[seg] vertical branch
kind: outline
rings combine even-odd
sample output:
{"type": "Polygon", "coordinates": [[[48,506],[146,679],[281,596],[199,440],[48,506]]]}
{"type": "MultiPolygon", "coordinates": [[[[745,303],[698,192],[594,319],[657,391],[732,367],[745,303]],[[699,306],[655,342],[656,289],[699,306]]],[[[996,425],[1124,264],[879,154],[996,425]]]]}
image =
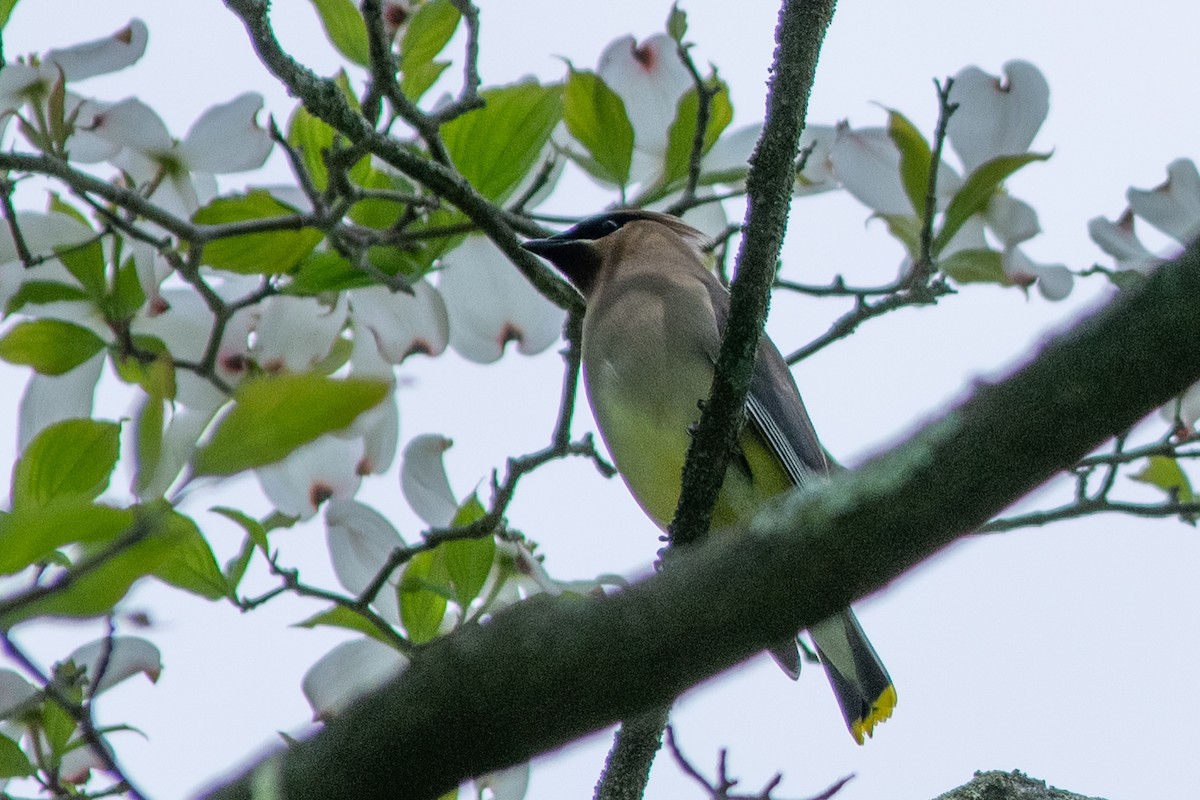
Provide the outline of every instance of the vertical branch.
{"type": "Polygon", "coordinates": [[[711,392],[689,448],[679,503],[669,534],[672,545],[696,541],[706,533],[711,523],[712,512],[742,417],[756,351],[768,307],[770,291],[790,209],[793,170],[821,45],[834,9],[834,0],[784,0],[781,8],[767,101],[766,123],[751,159],[747,183],[748,204],[744,232],[737,259],[737,275],[731,287],[731,313],[722,343],[711,392]]]}
{"type": "MultiPolygon", "coordinates": [[[[783,0],[778,21],[764,128],[751,160],[747,183],[748,207],[732,290],[730,317],[724,335],[710,395],[688,451],[679,503],[669,533],[669,547],[694,542],[707,533],[730,454],[741,423],[756,352],[763,326],[790,207],[794,168],[821,45],[833,12],[834,0],[783,0]]],[[[624,722],[617,733],[595,795],[597,800],[625,800],[642,796],[670,709],[662,707],[624,722]]]]}

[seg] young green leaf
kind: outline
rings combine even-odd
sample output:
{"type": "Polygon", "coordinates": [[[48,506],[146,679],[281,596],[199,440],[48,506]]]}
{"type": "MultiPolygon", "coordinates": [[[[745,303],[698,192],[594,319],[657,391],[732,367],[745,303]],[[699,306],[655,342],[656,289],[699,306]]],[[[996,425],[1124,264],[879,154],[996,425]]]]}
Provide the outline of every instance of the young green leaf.
{"type": "Polygon", "coordinates": [[[1130,477],[1134,480],[1157,487],[1167,494],[1174,502],[1189,503],[1194,502],[1195,496],[1189,480],[1176,459],[1165,456],[1151,456],[1143,469],[1130,477]]]}
{"type": "Polygon", "coordinates": [[[208,543],[192,519],[173,511],[164,518],[164,535],[173,539],[173,546],[162,562],[153,570],[153,575],[164,582],[209,600],[217,600],[231,595],[231,589],[222,572],[208,543]]]}
{"type": "Polygon", "coordinates": [[[163,409],[166,405],[161,397],[146,396],[137,414],[137,425],[133,428],[138,462],[133,465],[133,485],[139,494],[143,492],[153,478],[158,465],[158,457],[162,456],[163,409]]]}
{"type": "MultiPolygon", "coordinates": [[[[30,776],[35,773],[35,768],[16,741],[0,732],[0,780],[30,776]]],[[[0,27],[4,24],[0,21],[0,27]]]]}
{"type": "Polygon", "coordinates": [[[317,627],[335,627],[359,632],[378,640],[389,645],[393,644],[371,621],[361,614],[344,606],[334,606],[327,610],[316,614],[296,624],[294,626],[311,629],[317,627]]]}
{"type": "Polygon", "coordinates": [[[19,323],[8,331],[0,340],[0,359],[13,364],[30,366],[43,375],[61,375],[82,364],[100,352],[105,346],[104,340],[87,328],[67,321],[53,319],[38,319],[19,323]]]}
{"type": "Polygon", "coordinates": [[[443,547],[417,554],[406,566],[399,590],[399,601],[402,622],[409,637],[417,645],[435,638],[438,632],[447,607],[448,577],[443,547]]]}
{"type": "Polygon", "coordinates": [[[0,31],[6,26],[10,18],[12,12],[17,4],[18,0],[0,0],[0,31]]]}
{"type": "Polygon", "coordinates": [[[456,118],[442,127],[443,139],[452,161],[466,180],[488,199],[499,202],[507,198],[535,165],[554,128],[563,116],[560,87],[524,82],[480,92],[486,106],[456,118]]]}
{"type": "Polygon", "coordinates": [[[1016,155],[1000,156],[981,165],[966,178],[965,182],[947,206],[944,221],[933,242],[933,254],[938,254],[972,215],[985,209],[993,196],[1007,178],[1023,167],[1033,162],[1047,160],[1051,154],[1025,153],[1016,155]]]}
{"type": "Polygon", "coordinates": [[[628,183],[633,150],[634,133],[622,99],[594,72],[577,70],[571,65],[563,93],[563,119],[572,136],[582,144],[590,156],[590,160],[580,161],[581,165],[599,180],[622,187],[628,183]]]}
{"type": "Polygon", "coordinates": [[[55,248],[55,254],[67,269],[87,292],[91,296],[98,299],[106,293],[107,289],[105,277],[105,262],[103,248],[99,240],[93,240],[82,244],[72,245],[55,248]]]}
{"type": "Polygon", "coordinates": [[[24,281],[9,300],[4,310],[4,316],[8,316],[20,310],[27,305],[40,305],[63,301],[73,301],[86,300],[90,297],[87,292],[77,286],[51,281],[24,281]]]}
{"type": "Polygon", "coordinates": [[[1000,253],[986,249],[959,250],[947,258],[939,260],[937,264],[941,271],[957,283],[990,283],[1004,285],[1011,283],[1003,269],[1000,253]]]}
{"type": "Polygon", "coordinates": [[[262,377],[244,384],[235,391],[233,408],[219,423],[211,439],[198,453],[195,466],[199,475],[228,475],[278,461],[296,448],[330,432],[346,428],[361,413],[378,404],[391,388],[387,382],[354,378],[337,380],[314,374],[287,374],[262,377]]]}
{"type": "Polygon", "coordinates": [[[434,61],[452,37],[459,24],[461,16],[450,0],[432,0],[420,6],[408,22],[400,43],[400,53],[401,91],[412,100],[417,101],[431,86],[450,63],[434,61]]]}
{"type": "MultiPolygon", "coordinates": [[[[694,87],[683,95],[678,104],[675,118],[668,132],[668,143],[662,176],[660,184],[668,188],[688,176],[696,131],[699,108],[699,92],[694,87]]],[[[710,84],[715,81],[717,90],[710,102],[708,123],[705,130],[702,152],[706,154],[732,120],[733,111],[729,98],[728,86],[722,81],[712,78],[710,84]]]]}
{"type": "Polygon", "coordinates": [[[61,501],[47,506],[16,510],[0,518],[0,575],[14,573],[32,564],[50,557],[55,549],[69,543],[102,544],[110,542],[130,529],[134,523],[133,513],[129,510],[77,501],[61,501]]]}
{"type": "Polygon", "coordinates": [[[341,54],[355,64],[366,67],[369,63],[369,49],[367,29],[362,17],[352,0],[310,0],[320,18],[328,39],[341,54]]]}
{"type": "Polygon", "coordinates": [[[11,494],[14,511],[44,507],[55,500],[90,502],[105,491],[119,455],[120,424],[89,419],[69,419],[50,426],[40,432],[28,446],[14,468],[11,494]]]}
{"type": "Polygon", "coordinates": [[[917,216],[924,217],[932,158],[931,148],[928,142],[911,121],[899,111],[888,109],[888,135],[900,153],[900,173],[903,186],[917,216]]]}
{"type": "Polygon", "coordinates": [[[212,507],[211,511],[221,515],[238,525],[245,531],[249,539],[265,554],[269,554],[269,545],[267,537],[268,530],[262,523],[239,510],[227,507],[212,507]]]}
{"type": "Polygon", "coordinates": [[[335,139],[335,132],[328,124],[313,115],[302,105],[298,105],[289,120],[286,137],[289,145],[300,153],[304,166],[315,188],[323,192],[328,186],[328,171],[324,158],[326,153],[332,150],[335,139]]]}
{"type": "MultiPolygon", "coordinates": [[[[447,571],[454,589],[457,603],[464,609],[479,595],[492,569],[496,548],[494,536],[489,535],[481,538],[450,541],[440,547],[446,551],[446,563],[447,571]]],[[[484,516],[487,512],[473,493],[460,508],[451,525],[455,527],[468,525],[484,516]]]]}
{"type": "MultiPolygon", "coordinates": [[[[204,246],[202,261],[209,266],[241,274],[280,274],[292,271],[302,259],[310,253],[323,238],[323,233],[315,228],[299,227],[293,230],[282,230],[236,235],[213,241],[204,246]]],[[[193,219],[197,224],[217,225],[226,223],[294,216],[298,213],[295,209],[279,201],[264,190],[255,190],[243,195],[218,198],[196,212],[193,219]]]]}
{"type": "Polygon", "coordinates": [[[687,31],[687,13],[678,7],[678,2],[672,4],[666,23],[666,31],[671,38],[678,44],[682,44],[687,31]]]}

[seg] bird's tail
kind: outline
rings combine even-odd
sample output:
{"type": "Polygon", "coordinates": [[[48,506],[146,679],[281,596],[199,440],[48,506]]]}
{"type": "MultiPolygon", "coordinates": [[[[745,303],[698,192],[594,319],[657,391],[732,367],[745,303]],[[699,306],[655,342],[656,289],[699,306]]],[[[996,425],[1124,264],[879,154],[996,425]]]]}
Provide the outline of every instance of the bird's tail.
{"type": "Polygon", "coordinates": [[[874,726],[890,717],[897,700],[896,692],[886,669],[862,629],[853,611],[848,608],[838,614],[813,626],[810,632],[835,693],[850,732],[859,744],[872,735],[874,726]]]}

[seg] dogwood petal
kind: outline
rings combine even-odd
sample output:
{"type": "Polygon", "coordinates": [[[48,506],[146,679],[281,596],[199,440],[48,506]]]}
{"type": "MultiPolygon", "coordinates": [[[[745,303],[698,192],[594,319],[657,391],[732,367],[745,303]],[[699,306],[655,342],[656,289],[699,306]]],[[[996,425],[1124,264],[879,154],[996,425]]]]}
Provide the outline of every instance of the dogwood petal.
{"type": "Polygon", "coordinates": [[[161,156],[171,152],[173,141],[165,124],[156,112],[137,98],[129,98],[104,109],[94,116],[90,131],[97,136],[148,156],[161,156]]]}
{"type": "Polygon", "coordinates": [[[332,499],[327,506],[325,513],[327,544],[335,574],[342,586],[354,594],[359,594],[366,588],[382,566],[396,549],[405,547],[405,542],[391,522],[374,508],[353,499],[332,499]]]}
{"type": "Polygon", "coordinates": [[[89,695],[94,696],[135,675],[143,674],[153,682],[157,682],[162,669],[160,652],[154,644],[144,638],[132,636],[115,636],[110,640],[98,639],[76,648],[65,660],[73,661],[79,667],[86,668],[89,684],[93,684],[89,695]],[[102,666],[104,670],[97,683],[96,677],[102,666]]]}
{"type": "Polygon", "coordinates": [[[439,288],[445,302],[449,323],[449,340],[452,347],[467,359],[479,363],[489,363],[499,360],[508,341],[516,341],[519,351],[525,354],[539,353],[557,341],[561,332],[565,313],[545,299],[485,237],[473,236],[446,256],[439,277],[439,288]]]}
{"type": "Polygon", "coordinates": [[[9,669],[0,669],[0,720],[5,719],[16,710],[35,698],[38,694],[37,689],[19,674],[9,669]]]}
{"type": "Polygon", "coordinates": [[[377,345],[379,353],[391,364],[398,364],[416,352],[435,357],[444,351],[449,338],[449,321],[444,300],[439,292],[425,280],[421,279],[413,283],[413,295],[391,291],[382,285],[350,291],[350,305],[355,321],[370,331],[377,345]]]}
{"type": "Polygon", "coordinates": [[[1192,159],[1181,158],[1171,162],[1167,169],[1168,179],[1162,184],[1150,190],[1131,188],[1126,192],[1129,205],[1133,212],[1183,245],[1189,245],[1200,233],[1200,175],[1192,159]]]}
{"type": "Polygon", "coordinates": [[[949,99],[959,106],[947,122],[947,135],[968,174],[984,163],[998,156],[1024,153],[1028,150],[1047,115],[1049,106],[1049,86],[1039,69],[1028,61],[1008,61],[1003,67],[1004,81],[973,66],[964,68],[954,77],[949,99]]]}
{"type": "MultiPolygon", "coordinates": [[[[197,443],[221,406],[221,402],[213,402],[210,407],[184,407],[179,403],[164,431],[159,455],[153,474],[138,494],[139,499],[147,501],[165,496],[185,466],[189,463],[197,448],[197,443]]],[[[213,390],[213,399],[220,401],[224,398],[213,390]]]]}
{"type": "Polygon", "coordinates": [[[316,514],[320,505],[327,500],[338,498],[353,498],[361,482],[360,464],[363,454],[363,442],[358,439],[345,439],[327,435],[300,447],[280,461],[257,469],[256,474],[266,496],[280,512],[303,519],[309,519],[316,514]]]}
{"type": "Polygon", "coordinates": [[[402,492],[409,504],[421,519],[432,527],[446,527],[451,523],[457,512],[459,504],[450,486],[443,460],[443,453],[453,445],[451,440],[438,434],[423,434],[410,441],[403,451],[400,476],[402,492]]]}
{"type": "Polygon", "coordinates": [[[1005,194],[997,194],[990,200],[986,213],[988,226],[1006,248],[1015,246],[1037,235],[1041,230],[1035,210],[1025,202],[1005,194]]]}
{"type": "Polygon", "coordinates": [[[244,171],[261,167],[270,153],[273,145],[269,135],[257,124],[257,115],[263,104],[263,97],[257,93],[250,92],[240,95],[230,102],[211,107],[198,118],[177,148],[182,162],[192,171],[220,174],[244,171]]]}
{"type": "Polygon", "coordinates": [[[140,19],[135,18],[125,27],[104,38],[61,49],[49,50],[43,58],[43,63],[56,65],[69,80],[76,81],[97,75],[118,71],[132,65],[144,54],[148,40],[148,29],[140,19]]]}
{"type": "Polygon", "coordinates": [[[1136,235],[1133,211],[1128,208],[1115,222],[1102,217],[1095,217],[1088,222],[1089,237],[1106,253],[1115,258],[1117,270],[1131,270],[1146,273],[1162,262],[1162,258],[1149,251],[1136,235]]]}
{"type": "Polygon", "coordinates": [[[314,713],[314,720],[328,720],[343,710],[359,697],[375,689],[399,675],[408,664],[407,658],[389,646],[372,639],[359,639],[340,644],[316,662],[306,673],[302,681],[302,690],[314,713]]]}
{"type": "Polygon", "coordinates": [[[1004,251],[1001,258],[1001,265],[1007,277],[1016,285],[1027,286],[1037,281],[1039,290],[1046,299],[1054,301],[1064,299],[1070,292],[1073,287],[1073,274],[1063,265],[1047,265],[1034,262],[1021,249],[1013,247],[1004,251]]]}
{"type": "Polygon", "coordinates": [[[916,213],[902,185],[900,175],[900,152],[884,128],[852,129],[844,123],[837,127],[836,136],[829,153],[829,161],[834,173],[847,191],[858,200],[880,214],[887,215],[912,216],[916,213]]]}
{"type": "Polygon", "coordinates": [[[53,376],[36,373],[32,375],[20,402],[18,428],[18,446],[21,451],[43,430],[53,424],[67,419],[91,417],[95,390],[107,355],[102,352],[75,368],[61,375],[53,376]]]}
{"type": "MultiPolygon", "coordinates": [[[[1163,407],[1160,411],[1161,416],[1169,422],[1173,424],[1177,421],[1188,429],[1195,428],[1197,422],[1200,418],[1200,382],[1192,386],[1182,395],[1174,401],[1163,407]]],[[[1,709],[4,703],[0,703],[1,709]]]]}
{"type": "Polygon", "coordinates": [[[665,32],[648,37],[639,45],[631,35],[618,38],[608,45],[599,58],[597,73],[622,100],[634,133],[635,160],[634,173],[640,177],[650,177],[659,170],[666,151],[668,132],[676,116],[679,100],[693,84],[693,80],[676,53],[676,44],[665,32]]]}
{"type": "Polygon", "coordinates": [[[473,781],[481,797],[485,789],[490,789],[492,800],[523,800],[527,792],[530,778],[530,766],[528,762],[505,769],[485,774],[477,778],[473,781]]]}
{"type": "Polygon", "coordinates": [[[261,305],[261,316],[258,323],[254,354],[259,364],[269,372],[284,370],[292,372],[307,371],[327,356],[345,324],[348,306],[346,296],[342,293],[333,308],[315,298],[278,295],[267,298],[261,305]]]}

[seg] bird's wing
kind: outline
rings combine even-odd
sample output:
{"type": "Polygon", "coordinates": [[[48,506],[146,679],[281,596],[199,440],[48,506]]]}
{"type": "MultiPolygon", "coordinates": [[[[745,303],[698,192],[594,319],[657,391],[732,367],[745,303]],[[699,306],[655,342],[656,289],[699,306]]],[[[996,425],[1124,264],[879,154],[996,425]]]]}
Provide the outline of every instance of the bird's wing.
{"type": "MultiPolygon", "coordinates": [[[[774,344],[765,335],[760,339],[747,400],[747,411],[750,422],[779,458],[795,485],[805,485],[814,473],[821,475],[830,472],[830,464],[816,434],[787,364],[774,344]]],[[[705,281],[717,319],[718,334],[723,335],[729,313],[729,294],[714,276],[706,271],[705,281]]]]}

